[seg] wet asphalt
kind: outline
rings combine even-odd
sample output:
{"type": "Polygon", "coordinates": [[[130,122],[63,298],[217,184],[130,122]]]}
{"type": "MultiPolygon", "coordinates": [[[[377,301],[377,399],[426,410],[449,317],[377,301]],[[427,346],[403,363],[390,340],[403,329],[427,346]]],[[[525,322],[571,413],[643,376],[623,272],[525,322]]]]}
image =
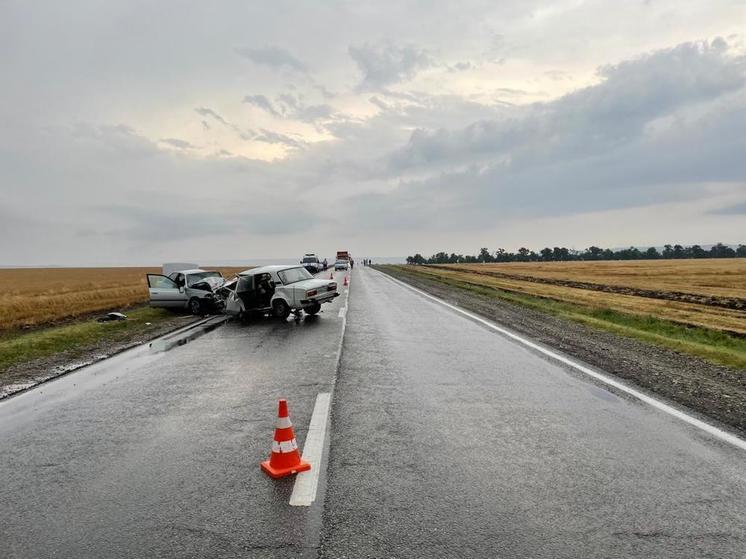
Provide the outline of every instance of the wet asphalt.
{"type": "Polygon", "coordinates": [[[746,455],[646,405],[611,392],[488,329],[418,295],[373,270],[364,269],[354,277],[345,343],[333,406],[333,424],[320,557],[633,558],[746,558],[746,455]]]}
{"type": "Polygon", "coordinates": [[[0,403],[0,557],[15,557],[685,557],[743,558],[746,547],[746,455],[644,404],[605,389],[578,374],[404,288],[376,270],[354,270],[340,370],[336,376],[336,357],[342,331],[341,296],[316,319],[284,323],[268,320],[243,325],[233,321],[185,345],[160,354],[143,349],[123,354],[0,403]],[[293,480],[270,481],[257,464],[268,456],[278,397],[288,398],[298,441],[302,448],[316,395],[334,388],[327,468],[316,503],[310,507],[288,506],[293,480]]]}
{"type": "Polygon", "coordinates": [[[310,507],[288,507],[293,480],[272,481],[260,471],[259,462],[269,457],[279,397],[288,398],[298,443],[302,447],[317,393],[330,391],[335,373],[343,320],[338,314],[346,299],[340,295],[317,316],[284,323],[271,319],[257,320],[245,325],[234,321],[182,346],[158,354],[142,348],[76,372],[0,403],[0,557],[46,558],[191,557],[315,557],[320,526],[321,501],[310,507]]]}

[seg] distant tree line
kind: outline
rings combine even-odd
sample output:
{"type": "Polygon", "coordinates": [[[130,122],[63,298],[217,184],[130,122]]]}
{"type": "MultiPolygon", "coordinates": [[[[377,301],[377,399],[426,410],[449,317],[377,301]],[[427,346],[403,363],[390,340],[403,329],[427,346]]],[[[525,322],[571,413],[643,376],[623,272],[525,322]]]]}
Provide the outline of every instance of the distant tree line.
{"type": "Polygon", "coordinates": [[[524,247],[515,252],[510,252],[500,248],[493,252],[482,247],[477,255],[466,255],[443,252],[439,252],[427,258],[418,253],[407,257],[407,264],[445,264],[466,263],[573,261],[630,260],[720,258],[731,258],[746,257],[746,245],[741,244],[735,249],[722,243],[718,243],[707,250],[698,245],[686,246],[678,245],[665,245],[662,252],[653,247],[642,250],[635,247],[618,250],[605,249],[593,246],[581,251],[560,247],[546,247],[537,252],[524,247]]]}

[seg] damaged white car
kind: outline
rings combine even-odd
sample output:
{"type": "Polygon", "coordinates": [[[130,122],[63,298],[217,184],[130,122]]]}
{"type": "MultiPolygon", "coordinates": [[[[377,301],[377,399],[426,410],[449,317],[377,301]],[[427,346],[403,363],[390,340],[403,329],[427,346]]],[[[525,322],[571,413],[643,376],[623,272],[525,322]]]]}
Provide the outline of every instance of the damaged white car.
{"type": "Polygon", "coordinates": [[[258,315],[271,314],[280,319],[286,319],[292,311],[299,315],[302,310],[311,316],[320,312],[322,304],[332,302],[338,295],[336,281],[315,278],[302,266],[290,266],[274,265],[247,270],[241,273],[233,280],[222,287],[216,292],[224,299],[224,309],[226,313],[243,317],[258,315]]]}

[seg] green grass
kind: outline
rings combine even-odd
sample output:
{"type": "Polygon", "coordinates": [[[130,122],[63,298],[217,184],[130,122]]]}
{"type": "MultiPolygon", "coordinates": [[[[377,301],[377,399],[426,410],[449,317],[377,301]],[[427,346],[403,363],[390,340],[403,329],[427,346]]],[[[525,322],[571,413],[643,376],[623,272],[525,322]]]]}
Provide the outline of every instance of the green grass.
{"type": "Polygon", "coordinates": [[[420,273],[413,269],[392,265],[379,267],[385,271],[400,277],[414,277],[431,280],[441,284],[519,305],[617,334],[637,339],[705,359],[711,362],[741,369],[746,369],[746,339],[702,327],[691,327],[655,317],[631,314],[609,309],[592,307],[507,291],[457,280],[420,273]]]}
{"type": "Polygon", "coordinates": [[[127,311],[128,320],[107,322],[100,323],[93,319],[31,331],[14,330],[0,334],[0,373],[12,365],[64,352],[68,356],[75,358],[100,342],[117,342],[126,341],[140,335],[147,335],[156,331],[164,321],[173,320],[177,316],[166,310],[143,307],[127,311]]]}

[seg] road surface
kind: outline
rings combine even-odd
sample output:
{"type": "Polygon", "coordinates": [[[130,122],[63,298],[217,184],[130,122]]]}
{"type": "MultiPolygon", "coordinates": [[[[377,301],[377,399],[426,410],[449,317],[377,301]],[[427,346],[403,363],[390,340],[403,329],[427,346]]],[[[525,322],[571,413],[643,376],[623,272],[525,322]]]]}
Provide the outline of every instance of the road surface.
{"type": "Polygon", "coordinates": [[[0,403],[0,528],[1,556],[20,557],[694,557],[743,558],[746,547],[746,452],[586,376],[406,288],[373,269],[353,271],[346,328],[343,296],[317,319],[285,323],[262,321],[248,325],[232,323],[167,353],[134,352],[60,379],[0,403]],[[319,495],[310,507],[289,506],[294,480],[271,481],[257,467],[268,456],[277,397],[288,397],[299,443],[302,448],[318,393],[334,393],[319,495]],[[337,351],[344,330],[344,344],[337,374],[337,351]]]}

